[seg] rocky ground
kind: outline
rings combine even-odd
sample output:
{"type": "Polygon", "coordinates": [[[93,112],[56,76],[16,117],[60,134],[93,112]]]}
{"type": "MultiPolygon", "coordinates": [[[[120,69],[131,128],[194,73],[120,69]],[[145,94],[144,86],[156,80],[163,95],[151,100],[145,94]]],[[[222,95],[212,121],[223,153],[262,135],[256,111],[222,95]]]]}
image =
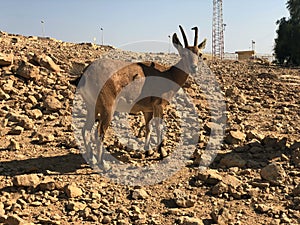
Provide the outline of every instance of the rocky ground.
{"type": "MultiPolygon", "coordinates": [[[[197,165],[203,156],[213,127],[218,126],[218,121],[213,121],[207,98],[191,78],[183,88],[192,97],[198,111],[201,128],[197,148],[189,164],[162,182],[148,186],[132,186],[115,183],[93,170],[82,158],[74,137],[71,114],[73,100],[76,87],[71,83],[80,75],[87,64],[109,52],[114,51],[113,56],[118,59],[130,58],[134,61],[142,59],[158,61],[164,64],[172,64],[179,58],[175,55],[124,52],[105,46],[99,46],[87,43],[77,44],[63,42],[47,38],[27,37],[0,32],[0,39],[0,200],[0,224],[116,224],[120,225],[133,224],[171,224],[190,225],[213,224],[300,224],[300,128],[299,124],[300,110],[300,70],[277,67],[261,60],[243,62],[227,61],[205,62],[211,70],[215,74],[226,103],[227,110],[225,114],[227,118],[225,138],[216,158],[207,170],[200,171],[197,165]]],[[[178,141],[176,134],[176,111],[171,107],[166,110],[166,122],[169,129],[166,138],[168,154],[172,154],[172,148],[178,141]]],[[[147,161],[145,157],[124,150],[117,146],[112,146],[122,153],[122,158],[129,163],[139,163],[147,161]]],[[[136,125],[141,124],[140,117],[134,117],[131,124],[136,125]]],[[[113,136],[108,134],[107,145],[113,143],[113,136]]]]}

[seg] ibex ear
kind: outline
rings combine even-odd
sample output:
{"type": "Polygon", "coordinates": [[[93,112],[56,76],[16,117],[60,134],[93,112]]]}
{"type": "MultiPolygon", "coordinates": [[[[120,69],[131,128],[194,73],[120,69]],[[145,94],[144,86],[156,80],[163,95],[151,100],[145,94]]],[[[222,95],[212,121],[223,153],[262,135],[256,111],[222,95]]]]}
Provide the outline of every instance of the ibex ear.
{"type": "Polygon", "coordinates": [[[182,44],[181,43],[178,38],[177,34],[175,33],[174,32],[172,39],[173,44],[176,49],[180,52],[183,48],[182,44]]]}
{"type": "Polygon", "coordinates": [[[205,48],[207,39],[206,38],[202,41],[204,42],[201,42],[198,46],[199,51],[200,50],[205,48]]]}

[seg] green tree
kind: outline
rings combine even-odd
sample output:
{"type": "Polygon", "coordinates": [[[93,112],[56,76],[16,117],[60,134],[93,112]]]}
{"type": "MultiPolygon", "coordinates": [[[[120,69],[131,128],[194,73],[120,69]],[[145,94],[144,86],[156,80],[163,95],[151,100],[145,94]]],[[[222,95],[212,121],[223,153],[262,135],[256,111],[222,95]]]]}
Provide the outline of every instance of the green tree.
{"type": "Polygon", "coordinates": [[[300,0],[288,0],[287,3],[287,9],[289,10],[291,18],[294,22],[299,22],[300,20],[300,0]]]}
{"type": "Polygon", "coordinates": [[[290,19],[283,18],[277,21],[278,28],[277,33],[277,37],[275,40],[275,46],[274,50],[277,62],[283,65],[295,65],[300,66],[300,0],[287,0],[287,8],[290,13],[290,19]]]}

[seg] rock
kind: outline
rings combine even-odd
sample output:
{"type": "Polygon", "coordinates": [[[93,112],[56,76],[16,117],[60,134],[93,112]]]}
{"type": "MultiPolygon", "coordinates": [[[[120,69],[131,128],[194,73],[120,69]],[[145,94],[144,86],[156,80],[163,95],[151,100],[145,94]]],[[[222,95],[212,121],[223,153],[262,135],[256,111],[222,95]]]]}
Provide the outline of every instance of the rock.
{"type": "MultiPolygon", "coordinates": [[[[0,203],[0,215],[5,215],[5,212],[4,205],[1,201],[0,203]]],[[[1,219],[0,221],[1,223],[1,219]]]]}
{"type": "Polygon", "coordinates": [[[274,148],[278,148],[278,138],[276,137],[270,136],[266,136],[262,141],[263,145],[266,147],[274,148]]]}
{"type": "Polygon", "coordinates": [[[40,133],[36,136],[38,137],[38,142],[39,144],[43,144],[51,142],[55,140],[55,138],[53,134],[45,133],[40,133]]]}
{"type": "Polygon", "coordinates": [[[141,199],[145,199],[149,197],[148,193],[143,189],[141,188],[137,189],[134,189],[132,192],[132,196],[131,194],[132,199],[136,200],[141,199]]]}
{"type": "Polygon", "coordinates": [[[236,87],[231,87],[227,89],[226,88],[225,95],[227,97],[233,97],[239,95],[240,92],[238,88],[236,87]]]}
{"type": "Polygon", "coordinates": [[[76,184],[72,183],[73,184],[66,185],[65,190],[66,195],[70,198],[73,198],[80,197],[83,193],[82,189],[76,186],[76,184]]]}
{"type": "Polygon", "coordinates": [[[19,150],[20,149],[20,145],[19,142],[15,141],[17,140],[11,139],[10,138],[10,143],[8,147],[9,150],[19,150]]]}
{"type": "Polygon", "coordinates": [[[45,68],[54,72],[60,72],[60,67],[56,64],[54,62],[51,57],[44,54],[38,56],[36,55],[35,54],[34,61],[36,62],[41,66],[45,68]]]}
{"type": "Polygon", "coordinates": [[[14,185],[20,187],[18,186],[27,187],[31,187],[35,188],[40,183],[40,179],[37,174],[25,174],[23,175],[18,175],[13,178],[13,183],[14,185]]]}
{"type": "Polygon", "coordinates": [[[219,182],[219,183],[212,187],[211,191],[212,195],[218,195],[218,196],[227,192],[228,192],[228,186],[222,182],[219,182]]]}
{"type": "Polygon", "coordinates": [[[179,219],[179,224],[182,225],[204,225],[204,224],[201,219],[193,217],[184,216],[179,219]]]}
{"type": "Polygon", "coordinates": [[[34,128],[35,126],[34,122],[29,117],[25,115],[21,115],[23,116],[19,116],[18,119],[18,125],[22,127],[26,130],[30,130],[34,128]]]}
{"type": "Polygon", "coordinates": [[[87,65],[87,64],[79,62],[72,62],[72,66],[70,72],[70,74],[75,75],[81,75],[86,67],[87,65]]]}
{"type": "Polygon", "coordinates": [[[238,144],[244,141],[245,141],[246,136],[243,132],[239,131],[236,131],[232,130],[228,132],[230,133],[225,137],[225,141],[229,144],[238,144]]]}
{"type": "Polygon", "coordinates": [[[50,191],[55,189],[56,187],[55,182],[52,178],[48,177],[45,178],[41,181],[39,185],[39,189],[43,191],[49,190],[50,191]]]}
{"type": "Polygon", "coordinates": [[[58,99],[53,96],[50,95],[48,96],[44,99],[44,103],[46,108],[51,111],[57,111],[61,109],[62,107],[63,109],[63,105],[58,99]]]}
{"type": "Polygon", "coordinates": [[[0,100],[8,100],[10,97],[10,95],[5,92],[5,91],[0,88],[0,100]]]}
{"type": "Polygon", "coordinates": [[[9,215],[6,220],[5,223],[5,224],[10,225],[25,225],[34,224],[32,223],[28,223],[21,218],[17,215],[9,215]]]}
{"type": "Polygon", "coordinates": [[[9,79],[8,81],[7,79],[5,85],[4,83],[2,87],[4,91],[9,93],[16,90],[15,89],[13,86],[14,84],[14,80],[9,79]]]}
{"type": "Polygon", "coordinates": [[[298,184],[294,189],[292,193],[295,197],[296,196],[300,197],[300,184],[298,184]]]}
{"type": "Polygon", "coordinates": [[[286,213],[282,213],[281,216],[281,224],[291,224],[292,220],[288,217],[286,213]]]}
{"type": "Polygon", "coordinates": [[[29,115],[28,116],[34,119],[38,119],[42,118],[43,114],[41,111],[42,110],[36,109],[32,109],[34,110],[28,110],[25,112],[29,115]]]}
{"type": "Polygon", "coordinates": [[[179,190],[175,190],[174,192],[175,200],[176,205],[183,208],[189,208],[194,206],[196,202],[197,197],[194,195],[188,195],[183,191],[179,190]]]}
{"type": "Polygon", "coordinates": [[[87,206],[87,204],[83,202],[76,202],[70,201],[72,202],[69,202],[66,206],[68,210],[74,211],[76,212],[84,210],[87,206]]]}
{"type": "Polygon", "coordinates": [[[111,222],[111,218],[107,215],[105,215],[102,220],[102,222],[101,220],[102,224],[110,224],[111,222]]]}
{"type": "Polygon", "coordinates": [[[251,140],[255,139],[260,141],[264,139],[264,137],[261,133],[260,135],[259,132],[255,130],[250,130],[252,131],[247,132],[246,137],[247,140],[251,140]]]}
{"type": "Polygon", "coordinates": [[[220,182],[221,180],[222,182],[222,177],[218,172],[217,170],[210,169],[208,170],[199,172],[196,178],[204,182],[205,183],[212,185],[214,185],[220,182]]]}
{"type": "Polygon", "coordinates": [[[286,174],[284,170],[280,164],[271,163],[262,169],[261,170],[260,174],[262,178],[268,181],[272,184],[281,184],[284,180],[286,176],[286,174]]]}
{"type": "Polygon", "coordinates": [[[13,64],[13,54],[8,54],[0,53],[0,66],[8,66],[12,64],[13,64]]]}
{"type": "Polygon", "coordinates": [[[260,213],[264,213],[268,212],[271,208],[265,204],[255,204],[254,206],[255,210],[259,212],[260,213]]]}
{"type": "Polygon", "coordinates": [[[232,216],[229,211],[228,209],[224,208],[223,208],[219,210],[213,210],[210,215],[211,215],[212,218],[214,222],[220,225],[225,225],[230,224],[231,219],[232,221],[232,216]]]}
{"type": "Polygon", "coordinates": [[[246,165],[247,162],[243,159],[237,154],[233,153],[231,153],[226,155],[221,159],[220,164],[220,166],[223,168],[237,167],[242,168],[246,165]]]}
{"type": "Polygon", "coordinates": [[[32,104],[35,105],[38,103],[37,99],[32,95],[30,95],[27,97],[27,101],[32,104]]]}
{"type": "Polygon", "coordinates": [[[18,68],[16,72],[16,74],[26,79],[40,80],[39,68],[28,62],[23,61],[19,67],[18,68]]]}
{"type": "Polygon", "coordinates": [[[184,208],[189,208],[194,206],[195,205],[195,201],[193,199],[189,199],[182,197],[180,197],[175,200],[175,201],[177,205],[178,206],[184,208]]]}
{"type": "Polygon", "coordinates": [[[292,153],[291,154],[291,160],[293,164],[297,167],[300,167],[300,147],[296,148],[292,148],[293,146],[291,148],[292,153]]]}
{"type": "Polygon", "coordinates": [[[8,132],[9,135],[20,135],[24,130],[24,128],[20,126],[17,126],[15,127],[8,132]]]}

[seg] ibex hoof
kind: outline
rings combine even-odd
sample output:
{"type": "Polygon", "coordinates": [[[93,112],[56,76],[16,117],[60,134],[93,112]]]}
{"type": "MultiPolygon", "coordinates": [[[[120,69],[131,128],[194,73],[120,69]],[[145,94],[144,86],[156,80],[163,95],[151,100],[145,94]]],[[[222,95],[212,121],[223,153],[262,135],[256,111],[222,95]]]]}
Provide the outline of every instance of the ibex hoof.
{"type": "Polygon", "coordinates": [[[154,151],[150,149],[146,151],[146,156],[152,156],[154,153],[154,151]]]}
{"type": "Polygon", "coordinates": [[[101,169],[105,172],[110,170],[111,168],[112,167],[108,164],[110,163],[108,163],[104,160],[103,160],[100,165],[100,169],[101,169]]]}
{"type": "Polygon", "coordinates": [[[160,154],[161,158],[166,158],[168,155],[167,151],[162,148],[161,147],[160,154]]]}

